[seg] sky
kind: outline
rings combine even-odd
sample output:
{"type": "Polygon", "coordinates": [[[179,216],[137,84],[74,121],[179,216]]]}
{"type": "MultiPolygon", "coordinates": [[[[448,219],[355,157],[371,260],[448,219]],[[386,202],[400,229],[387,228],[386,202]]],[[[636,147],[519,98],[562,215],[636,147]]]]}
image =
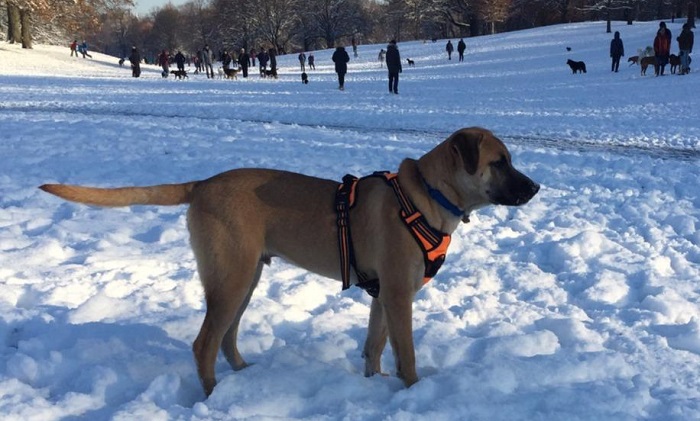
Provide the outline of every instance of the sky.
{"type": "Polygon", "coordinates": [[[187,0],[136,0],[134,9],[135,13],[140,16],[144,16],[149,14],[153,9],[163,7],[169,3],[178,6],[183,4],[187,2],[187,0]]]}
{"type": "MultiPolygon", "coordinates": [[[[296,55],[278,57],[280,79],[262,79],[256,74],[236,80],[208,79],[189,68],[189,79],[162,78],[157,67],[144,65],[141,78],[133,79],[128,66],[120,67],[115,59],[95,52],[92,59],[70,57],[67,47],[0,45],[0,290],[0,412],[5,420],[534,420],[685,421],[700,418],[700,174],[699,74],[654,76],[626,60],[651,43],[659,22],[612,25],[621,32],[626,52],[618,73],[611,72],[605,22],[560,25],[468,39],[464,63],[445,55],[445,41],[399,43],[402,60],[413,59],[415,67],[403,66],[397,95],[388,93],[386,68],[376,58],[383,45],[361,45],[350,63],[344,92],[339,90],[329,50],[315,51],[316,70],[307,70],[310,84],[302,84],[296,55]],[[239,347],[250,367],[234,373],[221,355],[216,366],[218,385],[207,399],[199,385],[190,347],[206,313],[202,291],[188,239],[185,206],[140,206],[104,209],[65,202],[36,188],[45,183],[68,183],[111,187],[173,183],[204,179],[234,168],[276,168],[339,181],[345,174],[366,175],[379,170],[395,170],[404,158],[419,158],[461,127],[487,127],[509,147],[514,166],[542,185],[538,195],[522,207],[490,206],[477,211],[455,231],[441,272],[415,296],[412,324],[419,381],[407,390],[398,378],[390,345],[381,357],[384,376],[364,377],[363,349],[371,299],[356,287],[343,292],[339,282],[305,271],[277,258],[266,269],[240,324],[239,347]],[[573,75],[566,59],[586,61],[587,73],[573,75]]],[[[669,24],[675,38],[681,26],[669,24]]]]}

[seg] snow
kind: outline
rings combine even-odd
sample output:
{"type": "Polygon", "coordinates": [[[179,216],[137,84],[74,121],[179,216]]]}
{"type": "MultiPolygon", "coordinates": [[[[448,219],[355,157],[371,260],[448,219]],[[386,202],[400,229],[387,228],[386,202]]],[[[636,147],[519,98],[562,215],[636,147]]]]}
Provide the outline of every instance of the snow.
{"type": "MultiPolygon", "coordinates": [[[[655,77],[624,61],[652,42],[658,22],[613,25],[625,43],[626,55],[617,74],[611,73],[604,22],[561,25],[468,39],[465,63],[446,60],[444,42],[399,42],[402,57],[415,60],[415,67],[404,66],[397,96],[388,93],[386,71],[375,61],[381,45],[359,46],[359,58],[351,58],[345,92],[338,91],[329,51],[318,51],[308,86],[300,83],[297,55],[280,56],[280,79],[212,80],[191,73],[189,80],[162,79],[157,68],[145,65],[141,79],[132,79],[128,67],[119,68],[116,58],[94,53],[94,60],[69,57],[69,48],[37,45],[31,52],[9,44],[0,45],[0,408],[3,419],[226,420],[308,419],[317,420],[700,420],[700,166],[699,75],[655,77]],[[447,260],[437,277],[416,296],[413,321],[419,382],[407,390],[396,377],[389,345],[381,361],[388,376],[363,377],[362,351],[371,299],[358,288],[341,293],[340,284],[277,260],[266,270],[241,323],[240,349],[252,366],[235,374],[221,357],[217,364],[218,386],[206,399],[197,378],[190,348],[205,314],[202,293],[188,241],[184,207],[141,207],[101,209],[64,202],[35,188],[42,183],[59,182],[105,186],[140,185],[198,180],[237,167],[272,167],[338,180],[344,175],[396,169],[403,157],[417,158],[460,127],[485,126],[508,144],[516,166],[543,186],[532,202],[520,208],[490,207],[477,212],[455,232],[447,260]],[[566,59],[585,60],[589,73],[571,75],[566,59]]],[[[675,37],[682,23],[668,23],[675,37]]]]}

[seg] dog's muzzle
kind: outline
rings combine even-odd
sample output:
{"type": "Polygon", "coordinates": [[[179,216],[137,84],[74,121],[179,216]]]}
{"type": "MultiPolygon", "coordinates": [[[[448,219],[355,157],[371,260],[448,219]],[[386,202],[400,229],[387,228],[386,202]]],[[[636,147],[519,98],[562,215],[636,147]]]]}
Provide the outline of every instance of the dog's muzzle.
{"type": "Polygon", "coordinates": [[[513,171],[507,182],[502,185],[500,189],[494,190],[490,196],[491,202],[498,205],[513,206],[519,206],[528,202],[537,194],[540,189],[540,185],[518,171],[513,171]]]}

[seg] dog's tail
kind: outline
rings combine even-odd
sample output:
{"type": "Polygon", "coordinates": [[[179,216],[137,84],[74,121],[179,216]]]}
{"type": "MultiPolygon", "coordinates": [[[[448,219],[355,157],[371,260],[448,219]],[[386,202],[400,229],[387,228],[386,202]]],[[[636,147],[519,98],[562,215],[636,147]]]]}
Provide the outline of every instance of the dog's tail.
{"type": "Polygon", "coordinates": [[[42,190],[67,200],[84,204],[107,207],[115,207],[135,205],[156,205],[169,206],[190,203],[193,189],[197,182],[170,184],[142,187],[100,188],[60,184],[46,184],[38,187],[42,190]]]}

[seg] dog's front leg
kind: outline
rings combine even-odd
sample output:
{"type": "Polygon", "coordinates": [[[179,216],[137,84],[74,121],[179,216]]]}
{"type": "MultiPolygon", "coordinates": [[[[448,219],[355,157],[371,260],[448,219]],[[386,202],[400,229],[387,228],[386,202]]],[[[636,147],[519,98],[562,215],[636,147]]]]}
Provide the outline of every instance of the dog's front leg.
{"type": "Polygon", "coordinates": [[[397,376],[402,379],[407,388],[418,381],[415,364],[415,354],[412,330],[412,314],[413,290],[409,291],[404,282],[403,288],[390,287],[382,289],[380,293],[380,300],[383,306],[390,340],[396,363],[397,376]]]}
{"type": "Polygon", "coordinates": [[[364,346],[363,357],[365,360],[365,376],[369,377],[377,373],[381,374],[381,356],[385,347],[388,335],[386,320],[383,307],[377,298],[372,299],[367,338],[364,346]]]}

